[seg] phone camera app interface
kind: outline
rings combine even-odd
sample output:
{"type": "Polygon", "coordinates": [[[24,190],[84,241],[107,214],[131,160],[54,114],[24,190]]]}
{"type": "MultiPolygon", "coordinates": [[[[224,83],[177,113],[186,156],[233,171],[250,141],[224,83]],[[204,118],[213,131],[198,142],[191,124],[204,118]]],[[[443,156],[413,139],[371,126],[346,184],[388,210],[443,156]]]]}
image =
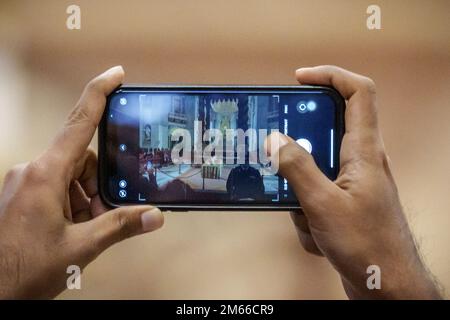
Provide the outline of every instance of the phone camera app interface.
{"type": "Polygon", "coordinates": [[[122,90],[111,97],[106,133],[109,174],[108,187],[111,198],[121,202],[190,203],[231,204],[235,203],[270,204],[292,204],[297,202],[287,182],[274,171],[264,149],[264,140],[271,133],[277,131],[290,136],[303,148],[313,156],[320,169],[333,180],[336,176],[334,131],[336,120],[336,108],[334,100],[325,93],[315,91],[307,92],[273,92],[269,91],[247,92],[200,91],[196,92],[132,91],[122,90]]]}

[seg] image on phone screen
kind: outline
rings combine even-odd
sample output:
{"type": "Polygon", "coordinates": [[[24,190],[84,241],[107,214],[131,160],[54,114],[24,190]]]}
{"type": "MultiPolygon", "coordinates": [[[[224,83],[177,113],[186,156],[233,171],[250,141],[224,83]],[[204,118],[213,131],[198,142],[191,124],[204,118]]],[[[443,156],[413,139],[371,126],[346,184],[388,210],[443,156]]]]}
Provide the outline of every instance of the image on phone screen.
{"type": "Polygon", "coordinates": [[[338,94],[328,88],[281,87],[277,88],[207,88],[121,87],[109,97],[99,136],[101,171],[100,187],[104,198],[110,203],[116,205],[138,203],[150,203],[168,207],[196,208],[207,207],[238,208],[297,208],[299,204],[286,180],[276,173],[264,150],[264,140],[271,133],[278,131],[289,136],[313,156],[318,166],[327,177],[335,179],[338,172],[338,153],[343,130],[343,102],[338,94]]]}

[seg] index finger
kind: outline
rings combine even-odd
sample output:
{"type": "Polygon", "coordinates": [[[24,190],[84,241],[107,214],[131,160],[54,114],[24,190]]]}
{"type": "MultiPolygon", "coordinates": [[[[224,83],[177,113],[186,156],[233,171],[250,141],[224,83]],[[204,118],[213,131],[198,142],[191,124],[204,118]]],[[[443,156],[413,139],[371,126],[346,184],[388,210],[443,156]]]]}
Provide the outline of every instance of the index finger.
{"type": "Polygon", "coordinates": [[[345,115],[346,131],[348,132],[355,131],[372,133],[378,130],[375,85],[371,79],[335,66],[318,66],[316,67],[296,69],[296,77],[299,82],[305,84],[312,84],[333,86],[348,101],[345,115]]]}
{"type": "Polygon", "coordinates": [[[63,165],[74,166],[83,156],[91,140],[102,117],[106,102],[106,97],[123,82],[124,72],[122,66],[116,66],[104,72],[89,82],[86,86],[79,101],[69,115],[62,129],[56,137],[48,151],[51,155],[58,155],[58,160],[63,162],[63,165]]]}

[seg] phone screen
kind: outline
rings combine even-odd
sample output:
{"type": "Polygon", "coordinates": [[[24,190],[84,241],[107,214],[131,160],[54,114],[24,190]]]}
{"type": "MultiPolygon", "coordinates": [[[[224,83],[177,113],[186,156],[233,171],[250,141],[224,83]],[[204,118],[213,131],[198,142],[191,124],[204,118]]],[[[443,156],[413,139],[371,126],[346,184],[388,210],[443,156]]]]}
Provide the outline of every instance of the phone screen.
{"type": "Polygon", "coordinates": [[[108,202],[116,205],[139,203],[151,203],[166,207],[215,207],[298,208],[298,202],[286,180],[277,174],[264,150],[264,140],[271,133],[277,131],[288,135],[312,155],[321,171],[331,179],[335,179],[338,172],[338,152],[343,131],[343,100],[333,89],[312,87],[246,88],[187,88],[177,87],[131,88],[121,87],[109,97],[99,136],[101,174],[100,185],[102,195],[108,202]]]}

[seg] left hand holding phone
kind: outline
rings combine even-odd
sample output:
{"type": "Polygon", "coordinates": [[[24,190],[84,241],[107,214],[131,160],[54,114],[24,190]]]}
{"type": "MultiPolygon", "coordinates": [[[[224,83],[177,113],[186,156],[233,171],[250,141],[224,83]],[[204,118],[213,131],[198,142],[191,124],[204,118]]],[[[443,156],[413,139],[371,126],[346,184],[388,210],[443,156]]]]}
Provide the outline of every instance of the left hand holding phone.
{"type": "Polygon", "coordinates": [[[97,155],[88,147],[102,116],[108,94],[123,82],[124,71],[121,65],[108,70],[88,83],[79,101],[68,117],[62,129],[56,136],[49,148],[34,160],[26,164],[16,166],[8,172],[4,180],[0,198],[0,298],[53,298],[66,288],[67,268],[71,265],[77,265],[82,269],[102,252],[115,243],[136,235],[156,230],[163,225],[164,218],[159,209],[151,206],[130,206],[110,210],[103,205],[99,197],[97,187],[97,155]]]}

